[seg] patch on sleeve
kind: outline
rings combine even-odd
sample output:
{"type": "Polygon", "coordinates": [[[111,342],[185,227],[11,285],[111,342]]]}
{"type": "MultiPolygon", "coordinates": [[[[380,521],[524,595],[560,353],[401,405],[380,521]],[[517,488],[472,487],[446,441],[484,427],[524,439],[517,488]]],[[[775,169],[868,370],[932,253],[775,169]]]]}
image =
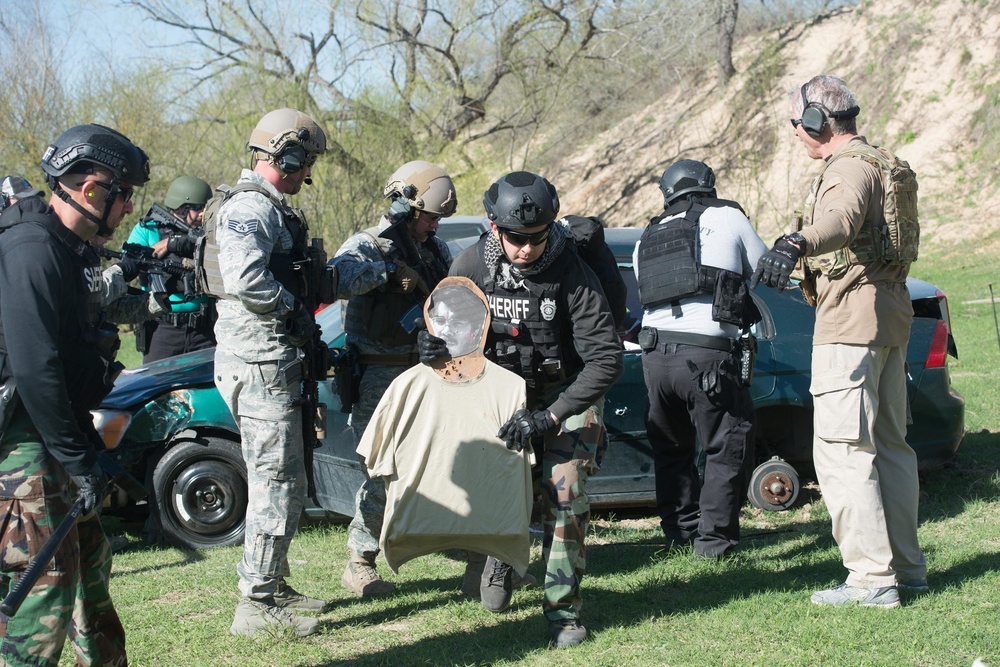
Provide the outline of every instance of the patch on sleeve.
{"type": "Polygon", "coordinates": [[[231,220],[228,221],[228,227],[230,230],[239,234],[252,234],[256,232],[258,228],[258,221],[256,220],[245,221],[239,220],[231,220]]]}

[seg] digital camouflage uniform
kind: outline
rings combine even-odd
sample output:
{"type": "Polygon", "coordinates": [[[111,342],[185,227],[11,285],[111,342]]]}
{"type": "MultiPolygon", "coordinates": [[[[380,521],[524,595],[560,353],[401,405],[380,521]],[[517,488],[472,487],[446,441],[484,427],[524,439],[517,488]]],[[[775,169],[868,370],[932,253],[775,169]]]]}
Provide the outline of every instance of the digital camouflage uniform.
{"type": "Polygon", "coordinates": [[[104,308],[109,321],[119,324],[138,324],[153,318],[165,312],[163,305],[151,294],[128,294],[128,284],[124,279],[121,269],[115,265],[104,270],[102,274],[103,286],[101,297],[101,303],[104,308]]]}
{"type": "MultiPolygon", "coordinates": [[[[282,320],[294,311],[295,296],[278,282],[268,267],[273,255],[293,252],[293,237],[279,209],[262,193],[247,191],[232,196],[219,210],[216,226],[220,265],[227,294],[237,297],[220,299],[215,332],[218,340],[215,358],[216,385],[240,428],[244,458],[247,465],[249,499],[247,508],[244,554],[238,568],[240,594],[253,600],[269,600],[289,573],[287,554],[291,539],[296,534],[306,492],[301,409],[295,404],[301,393],[301,376],[285,385],[280,369],[296,359],[298,351],[288,342],[282,320]]],[[[245,168],[238,183],[255,182],[278,198],[282,195],[261,176],[245,168]]]]}
{"type": "MultiPolygon", "coordinates": [[[[387,251],[381,250],[376,240],[377,234],[388,227],[388,222],[384,217],[379,226],[353,235],[339,248],[332,263],[337,267],[339,274],[338,296],[350,300],[345,319],[346,343],[355,346],[361,355],[386,355],[400,358],[396,364],[373,363],[365,365],[358,396],[351,413],[351,424],[357,445],[380,399],[395,378],[417,362],[416,331],[407,335],[395,319],[385,325],[391,328],[390,336],[379,336],[379,327],[365,316],[366,306],[376,304],[390,298],[404,298],[389,291],[385,260],[405,262],[401,251],[387,241],[387,251]]],[[[355,513],[349,529],[348,545],[351,552],[372,563],[379,552],[379,543],[386,500],[384,483],[380,480],[367,479],[356,495],[355,513]]],[[[452,259],[446,243],[432,235],[425,244],[415,243],[421,256],[422,265],[414,266],[431,291],[446,274],[452,259]],[[437,249],[437,257],[429,248],[431,243],[437,249]]],[[[415,305],[423,301],[415,293],[406,297],[415,305]]]]}

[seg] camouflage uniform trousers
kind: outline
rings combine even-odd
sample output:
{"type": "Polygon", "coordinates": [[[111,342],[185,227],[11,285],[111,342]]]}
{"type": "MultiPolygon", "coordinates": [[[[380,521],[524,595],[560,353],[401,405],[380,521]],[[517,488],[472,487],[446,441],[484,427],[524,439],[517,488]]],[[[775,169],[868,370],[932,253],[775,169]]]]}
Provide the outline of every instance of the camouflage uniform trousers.
{"type": "MultiPolygon", "coordinates": [[[[55,554],[48,570],[43,573],[13,617],[0,615],[0,665],[56,666],[68,635],[76,654],[76,665],[122,666],[127,664],[125,633],[110,596],[111,551],[97,512],[80,517],[55,554]]],[[[6,582],[0,585],[0,597],[5,596],[34,556],[72,508],[69,475],[46,451],[28,417],[22,411],[14,417],[0,451],[0,545],[0,569],[6,582]]]]}
{"type": "Polygon", "coordinates": [[[546,569],[543,598],[543,612],[548,621],[578,619],[582,603],[580,584],[586,569],[586,554],[585,539],[590,520],[590,505],[586,490],[586,483],[589,477],[596,474],[607,444],[606,432],[603,421],[604,399],[602,398],[581,414],[566,419],[558,429],[554,428],[545,433],[541,480],[543,536],[543,557],[546,569]]]}
{"type": "Polygon", "coordinates": [[[248,363],[217,348],[215,360],[216,384],[240,429],[243,456],[247,466],[248,488],[244,555],[237,567],[241,596],[258,600],[267,600],[273,596],[279,584],[289,575],[288,552],[290,542],[296,533],[304,506],[306,486],[306,476],[303,446],[301,408],[293,404],[301,397],[301,383],[283,386],[279,369],[284,362],[270,361],[248,363]]]}
{"type": "MultiPolygon", "coordinates": [[[[367,476],[367,468],[363,466],[366,478],[356,495],[354,516],[349,527],[348,546],[352,554],[373,563],[380,550],[379,544],[386,504],[386,488],[382,479],[372,479],[367,476]]],[[[351,423],[356,445],[360,443],[361,438],[381,398],[393,380],[408,369],[406,365],[369,365],[365,370],[360,383],[358,401],[352,406],[351,423]]]]}

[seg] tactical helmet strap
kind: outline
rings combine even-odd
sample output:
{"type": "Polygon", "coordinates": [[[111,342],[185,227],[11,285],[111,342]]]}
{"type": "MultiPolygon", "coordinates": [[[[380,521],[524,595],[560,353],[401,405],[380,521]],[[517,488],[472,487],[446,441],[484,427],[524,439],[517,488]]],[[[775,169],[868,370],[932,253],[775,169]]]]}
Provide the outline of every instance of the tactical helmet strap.
{"type": "Polygon", "coordinates": [[[116,177],[111,181],[109,190],[105,202],[103,216],[99,218],[79,205],[60,184],[57,179],[53,179],[55,184],[52,187],[53,192],[61,199],[87,219],[97,224],[98,228],[97,234],[101,236],[110,236],[114,233],[107,225],[107,221],[109,217],[112,206],[120,191],[118,178],[116,177]]]}

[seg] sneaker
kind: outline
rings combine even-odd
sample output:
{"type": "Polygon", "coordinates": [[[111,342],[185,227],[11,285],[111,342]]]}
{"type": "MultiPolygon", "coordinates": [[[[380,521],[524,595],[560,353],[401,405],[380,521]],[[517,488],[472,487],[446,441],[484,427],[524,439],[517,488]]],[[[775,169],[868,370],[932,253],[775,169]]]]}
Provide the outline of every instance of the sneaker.
{"type": "Polygon", "coordinates": [[[896,608],[900,606],[900,600],[897,589],[893,586],[870,589],[851,586],[845,583],[827,590],[815,592],[811,597],[811,602],[815,604],[828,605],[837,607],[855,604],[862,606],[887,608],[896,608]]]}
{"type": "Polygon", "coordinates": [[[373,565],[366,562],[358,562],[350,561],[347,566],[341,581],[342,586],[362,598],[388,597],[395,593],[395,585],[382,579],[373,565]]]}
{"type": "Polygon", "coordinates": [[[323,600],[309,597],[298,592],[286,583],[281,580],[273,597],[275,606],[283,608],[314,612],[327,612],[333,604],[323,600]]]}
{"type": "Polygon", "coordinates": [[[463,594],[470,598],[480,598],[480,584],[487,559],[486,555],[470,551],[468,554],[468,560],[463,577],[461,588],[463,594]]]}
{"type": "Polygon", "coordinates": [[[577,619],[563,619],[556,621],[549,621],[549,630],[552,636],[552,648],[565,648],[578,645],[587,639],[588,634],[586,628],[580,624],[577,619]]]}
{"type": "Polygon", "coordinates": [[[924,593],[929,592],[929,585],[927,579],[911,579],[903,581],[897,581],[897,587],[911,592],[924,593]]]}
{"type": "Polygon", "coordinates": [[[488,611],[498,613],[506,610],[510,605],[512,594],[512,567],[508,564],[502,562],[491,556],[487,560],[480,582],[480,598],[483,605],[488,611]]]}
{"type": "Polygon", "coordinates": [[[290,629],[301,638],[318,632],[319,624],[314,618],[296,616],[285,609],[247,598],[242,598],[237,606],[233,622],[230,628],[230,633],[234,635],[251,636],[262,630],[268,631],[290,629]]]}

